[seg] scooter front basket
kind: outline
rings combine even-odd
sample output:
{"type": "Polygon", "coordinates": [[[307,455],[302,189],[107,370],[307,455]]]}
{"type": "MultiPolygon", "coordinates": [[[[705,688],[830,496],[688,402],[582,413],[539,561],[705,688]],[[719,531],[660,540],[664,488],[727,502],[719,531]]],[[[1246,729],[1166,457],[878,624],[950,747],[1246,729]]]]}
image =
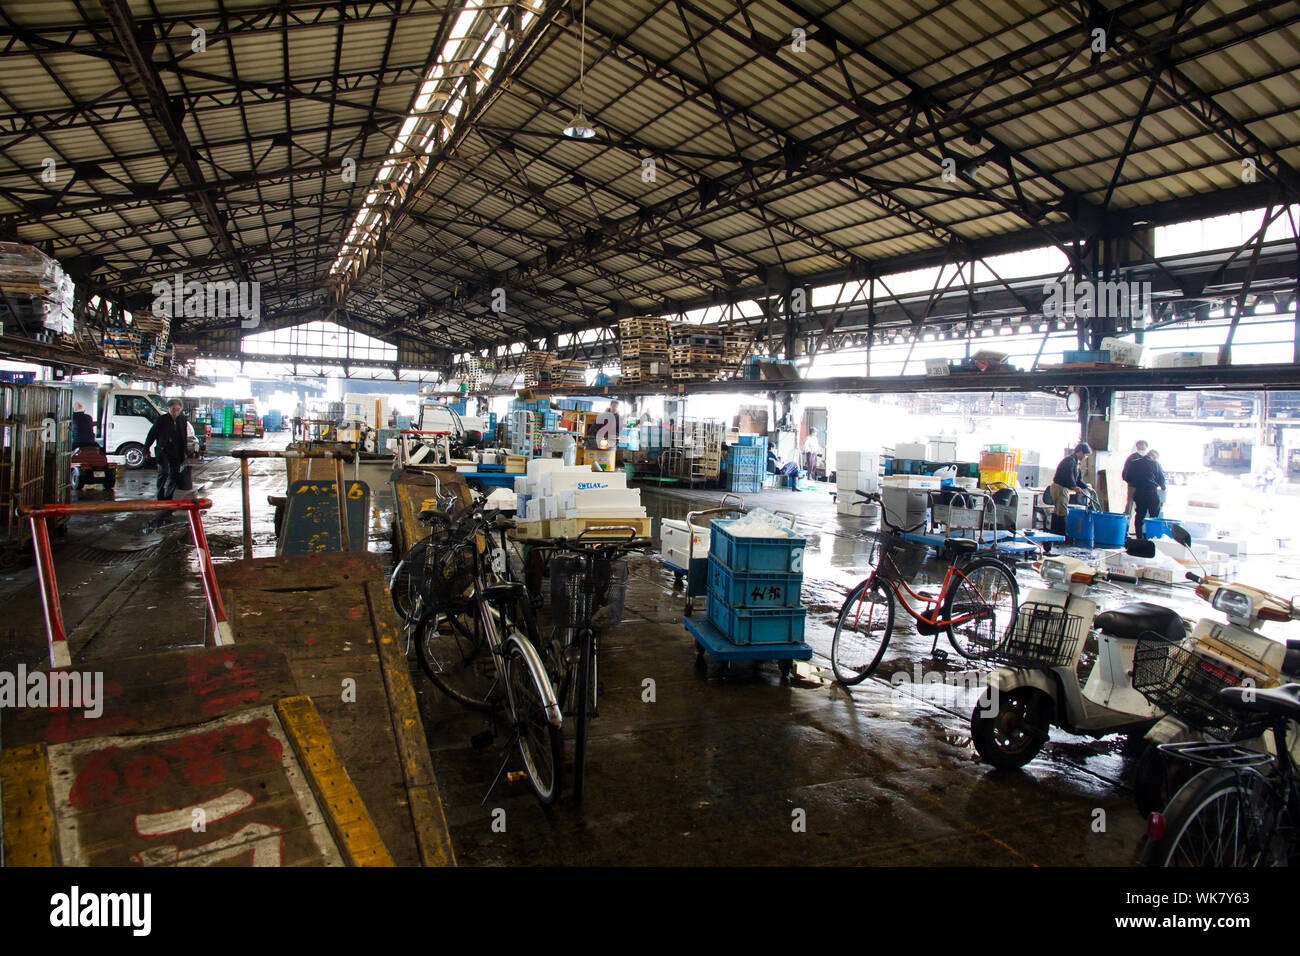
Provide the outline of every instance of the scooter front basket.
{"type": "Polygon", "coordinates": [[[1060,605],[1027,601],[1020,606],[1013,626],[989,656],[990,660],[1017,667],[1052,667],[1072,665],[1077,657],[1084,630],[1083,620],[1080,616],[1066,612],[1060,605]]]}

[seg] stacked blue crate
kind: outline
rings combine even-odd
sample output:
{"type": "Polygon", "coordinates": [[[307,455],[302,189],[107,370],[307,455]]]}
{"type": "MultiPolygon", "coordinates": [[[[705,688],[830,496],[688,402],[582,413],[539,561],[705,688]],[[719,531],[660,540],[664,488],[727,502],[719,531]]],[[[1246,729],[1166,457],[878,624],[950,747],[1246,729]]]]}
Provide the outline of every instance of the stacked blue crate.
{"type": "Polygon", "coordinates": [[[758,442],[730,445],[727,461],[728,490],[741,493],[756,493],[761,490],[766,464],[766,438],[759,436],[741,436],[758,438],[758,442]]]}
{"type": "Polygon", "coordinates": [[[734,521],[714,521],[711,526],[710,551],[708,562],[708,620],[729,642],[740,645],[801,643],[804,636],[806,611],[801,604],[802,568],[805,540],[791,532],[774,532],[773,536],[734,535],[728,530],[734,521]]]}

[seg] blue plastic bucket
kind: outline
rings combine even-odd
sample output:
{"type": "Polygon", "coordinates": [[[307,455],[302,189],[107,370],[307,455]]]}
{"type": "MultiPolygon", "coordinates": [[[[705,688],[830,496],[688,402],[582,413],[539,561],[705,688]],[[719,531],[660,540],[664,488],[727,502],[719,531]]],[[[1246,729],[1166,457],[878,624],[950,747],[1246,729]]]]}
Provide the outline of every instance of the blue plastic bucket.
{"type": "Polygon", "coordinates": [[[1095,512],[1092,515],[1092,528],[1095,547],[1114,548],[1123,547],[1128,524],[1126,515],[1121,513],[1095,512]]]}
{"type": "Polygon", "coordinates": [[[1072,540],[1085,542],[1092,537],[1092,524],[1093,518],[1096,513],[1092,512],[1081,506],[1070,506],[1066,522],[1066,537],[1072,540]]]}

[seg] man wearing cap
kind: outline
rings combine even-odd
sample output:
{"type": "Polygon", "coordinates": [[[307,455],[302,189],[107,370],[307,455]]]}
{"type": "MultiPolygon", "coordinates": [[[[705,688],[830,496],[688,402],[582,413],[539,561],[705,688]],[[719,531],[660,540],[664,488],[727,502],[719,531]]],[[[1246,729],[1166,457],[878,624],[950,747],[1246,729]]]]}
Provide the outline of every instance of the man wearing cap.
{"type": "Polygon", "coordinates": [[[1074,448],[1072,452],[1059,463],[1049,490],[1053,506],[1052,533],[1066,535],[1069,498],[1074,492],[1088,489],[1088,485],[1082,480],[1080,468],[1082,463],[1093,451],[1086,442],[1080,442],[1074,448]]]}
{"type": "Polygon", "coordinates": [[[159,418],[152,426],[145,441],[144,450],[148,456],[150,448],[156,446],[155,456],[158,468],[157,483],[157,500],[172,500],[185,462],[190,431],[189,423],[182,413],[182,401],[174,397],[167,402],[168,414],[159,418]]]}

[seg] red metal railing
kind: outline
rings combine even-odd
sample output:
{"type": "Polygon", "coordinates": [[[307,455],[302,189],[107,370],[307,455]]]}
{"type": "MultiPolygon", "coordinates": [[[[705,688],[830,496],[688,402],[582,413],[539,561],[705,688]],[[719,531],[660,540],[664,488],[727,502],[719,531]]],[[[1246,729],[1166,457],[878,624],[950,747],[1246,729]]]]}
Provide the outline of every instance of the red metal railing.
{"type": "Polygon", "coordinates": [[[233,637],[218,587],[214,568],[200,513],[213,505],[210,499],[203,498],[157,501],[86,502],[69,504],[52,504],[37,508],[20,508],[20,514],[30,520],[48,636],[51,667],[70,667],[71,662],[63,620],[46,519],[84,514],[155,512],[182,510],[186,512],[200,565],[206,600],[214,627],[214,640],[217,645],[233,644],[233,637]]]}

